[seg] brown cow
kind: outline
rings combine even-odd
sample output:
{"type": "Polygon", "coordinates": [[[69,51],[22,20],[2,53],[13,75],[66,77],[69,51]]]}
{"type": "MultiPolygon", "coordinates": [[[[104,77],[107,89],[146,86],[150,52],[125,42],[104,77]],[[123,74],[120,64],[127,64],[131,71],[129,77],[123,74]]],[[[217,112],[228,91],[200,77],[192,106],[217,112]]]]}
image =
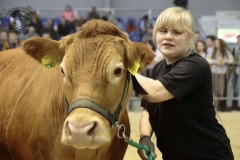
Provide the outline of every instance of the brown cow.
{"type": "Polygon", "coordinates": [[[0,52],[0,153],[0,159],[3,160],[11,159],[16,160],[122,160],[128,145],[124,140],[117,137],[117,127],[111,127],[115,122],[126,125],[126,135],[130,136],[130,128],[126,105],[132,91],[132,83],[129,71],[134,72],[143,69],[150,63],[155,54],[144,44],[131,42],[127,38],[121,31],[109,22],[98,20],[91,20],[83,25],[78,32],[63,38],[59,41],[49,40],[41,38],[35,38],[25,41],[20,48],[0,52]],[[48,68],[60,65],[62,66],[45,71],[43,65],[48,68]]]}

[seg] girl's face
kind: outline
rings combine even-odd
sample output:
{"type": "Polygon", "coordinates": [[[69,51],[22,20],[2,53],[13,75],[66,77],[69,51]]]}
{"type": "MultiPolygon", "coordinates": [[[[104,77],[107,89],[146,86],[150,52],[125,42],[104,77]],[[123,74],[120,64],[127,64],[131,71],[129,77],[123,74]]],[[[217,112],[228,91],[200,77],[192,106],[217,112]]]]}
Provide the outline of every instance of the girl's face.
{"type": "Polygon", "coordinates": [[[186,31],[183,27],[179,26],[175,26],[174,28],[162,28],[157,31],[156,36],[156,41],[157,47],[164,56],[166,59],[168,64],[174,63],[176,61],[180,59],[186,55],[189,47],[189,42],[190,42],[188,33],[186,31]]]}
{"type": "Polygon", "coordinates": [[[197,42],[197,47],[196,45],[197,49],[198,52],[203,52],[204,50],[204,44],[201,42],[197,42]]]}

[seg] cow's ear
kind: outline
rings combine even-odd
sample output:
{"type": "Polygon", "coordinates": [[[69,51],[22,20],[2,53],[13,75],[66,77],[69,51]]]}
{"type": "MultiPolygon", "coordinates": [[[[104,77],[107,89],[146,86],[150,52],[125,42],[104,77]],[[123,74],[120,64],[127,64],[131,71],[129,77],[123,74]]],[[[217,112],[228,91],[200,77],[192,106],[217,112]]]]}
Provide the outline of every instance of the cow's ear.
{"type": "Polygon", "coordinates": [[[45,69],[49,69],[60,65],[64,56],[66,52],[66,45],[68,41],[66,40],[61,41],[57,41],[49,39],[46,39],[39,37],[35,38],[32,38],[27,40],[23,42],[22,46],[21,46],[26,53],[30,55],[41,63],[42,63],[45,69]]]}
{"type": "Polygon", "coordinates": [[[61,53],[59,53],[59,49],[60,43],[57,41],[49,39],[46,39],[39,37],[35,38],[31,38],[23,42],[23,43],[21,46],[26,53],[30,55],[37,60],[41,61],[42,58],[46,56],[50,56],[57,59],[61,59],[62,57],[61,53]]]}
{"type": "Polygon", "coordinates": [[[32,38],[27,40],[23,42],[22,47],[25,52],[30,55],[38,61],[42,63],[45,69],[49,69],[54,67],[59,66],[63,58],[64,54],[60,48],[60,42],[55,40],[40,38],[42,37],[38,37],[36,38],[32,38]]]}
{"type": "Polygon", "coordinates": [[[145,68],[151,63],[155,56],[155,54],[150,47],[149,48],[146,44],[139,42],[131,42],[128,46],[127,62],[128,70],[133,74],[139,71],[141,71],[145,68]]]}

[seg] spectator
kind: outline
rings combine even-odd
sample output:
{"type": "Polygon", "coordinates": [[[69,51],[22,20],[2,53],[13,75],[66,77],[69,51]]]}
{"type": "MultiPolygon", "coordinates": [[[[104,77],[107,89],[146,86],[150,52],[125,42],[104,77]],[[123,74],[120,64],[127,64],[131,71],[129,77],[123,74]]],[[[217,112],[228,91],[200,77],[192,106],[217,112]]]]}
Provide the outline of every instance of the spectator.
{"type": "Polygon", "coordinates": [[[54,24],[53,19],[48,19],[48,20],[45,24],[43,29],[41,30],[40,35],[41,36],[44,34],[42,33],[46,33],[46,32],[50,34],[52,39],[57,40],[58,40],[58,36],[56,31],[54,30],[53,26],[54,24]]]}
{"type": "Polygon", "coordinates": [[[65,20],[70,23],[74,23],[75,19],[75,16],[71,6],[70,5],[66,5],[65,8],[65,9],[61,14],[61,18],[67,19],[65,20]]]}
{"type": "Polygon", "coordinates": [[[106,16],[102,16],[102,18],[101,19],[105,21],[108,21],[108,17],[106,16]]]}
{"type": "Polygon", "coordinates": [[[196,43],[196,47],[197,51],[202,57],[206,58],[206,54],[207,56],[206,51],[206,46],[204,41],[202,40],[198,40],[196,43]]]}
{"type": "Polygon", "coordinates": [[[31,6],[27,6],[26,8],[28,12],[28,13],[25,14],[24,17],[25,15],[26,24],[28,27],[31,22],[33,13],[34,14],[36,14],[36,13],[32,8],[31,6]]]}
{"type": "Polygon", "coordinates": [[[199,31],[195,31],[194,36],[194,41],[195,45],[198,41],[202,40],[201,35],[199,31]]]}
{"type": "Polygon", "coordinates": [[[140,23],[139,26],[140,38],[142,39],[143,36],[147,33],[149,28],[153,28],[152,22],[150,21],[148,15],[144,15],[142,19],[141,19],[139,23],[140,23]]]}
{"type": "MultiPolygon", "coordinates": [[[[240,81],[239,83],[240,66],[239,68],[240,62],[240,35],[238,35],[237,38],[237,43],[232,52],[234,57],[235,62],[234,69],[235,67],[234,74],[234,97],[238,97],[240,92],[239,85],[240,81]]],[[[239,110],[240,108],[240,100],[233,100],[233,106],[232,104],[233,109],[235,109],[239,110]]]]}
{"type": "Polygon", "coordinates": [[[8,36],[9,34],[8,39],[8,41],[6,45],[6,49],[11,49],[16,48],[20,46],[21,42],[18,36],[17,31],[13,30],[10,30],[8,36]]]}
{"type": "Polygon", "coordinates": [[[85,20],[82,16],[77,16],[75,22],[74,26],[75,24],[75,31],[78,31],[82,25],[86,22],[86,18],[85,20]]]}
{"type": "Polygon", "coordinates": [[[5,44],[8,42],[8,35],[7,31],[4,30],[0,32],[0,51],[7,49],[6,48],[5,44]]]}
{"type": "Polygon", "coordinates": [[[188,8],[188,0],[174,0],[173,3],[175,6],[182,7],[186,9],[188,8]]]}
{"type": "MultiPolygon", "coordinates": [[[[216,97],[222,97],[226,96],[226,77],[228,69],[227,64],[235,62],[234,61],[234,59],[230,49],[228,47],[226,43],[221,39],[217,38],[215,41],[215,47],[212,53],[208,54],[207,55],[207,59],[210,64],[211,64],[211,68],[213,79],[213,91],[216,97]]],[[[219,101],[219,108],[220,110],[224,110],[226,106],[225,101],[219,101]]]]}
{"type": "Polygon", "coordinates": [[[153,28],[151,27],[149,27],[146,32],[143,36],[141,40],[143,42],[152,41],[153,28]]]}
{"type": "Polygon", "coordinates": [[[136,22],[134,18],[129,18],[127,25],[126,30],[127,31],[129,35],[129,39],[134,42],[141,42],[141,39],[139,31],[137,29],[136,22]]]}
{"type": "Polygon", "coordinates": [[[206,43],[207,51],[207,55],[210,54],[212,55],[212,53],[215,47],[215,43],[216,37],[213,35],[208,35],[206,38],[206,43]]]}
{"type": "Polygon", "coordinates": [[[65,18],[61,18],[61,21],[59,25],[58,26],[58,31],[57,31],[59,36],[62,37],[66,36],[66,35],[70,34],[70,27],[71,26],[67,25],[67,22],[65,18]]]}
{"type": "Polygon", "coordinates": [[[65,9],[61,14],[61,18],[62,18],[66,19],[67,23],[68,26],[69,24],[70,30],[75,30],[75,20],[76,18],[73,11],[71,6],[70,5],[66,5],[65,8],[65,9]]]}
{"type": "Polygon", "coordinates": [[[112,10],[107,10],[104,12],[104,16],[102,17],[107,17],[107,21],[109,22],[113,22],[114,20],[114,12],[113,14],[112,10]]]}
{"type": "Polygon", "coordinates": [[[40,17],[37,13],[33,13],[31,17],[31,21],[29,25],[29,26],[33,26],[35,29],[36,33],[40,35],[41,34],[41,30],[43,29],[42,23],[40,19],[40,17]]]}
{"type": "Polygon", "coordinates": [[[22,37],[22,40],[25,40],[29,38],[40,37],[36,32],[34,27],[33,26],[29,26],[27,32],[27,34],[22,37]]]}
{"type": "Polygon", "coordinates": [[[124,23],[122,23],[120,18],[115,18],[115,21],[114,19],[113,24],[115,24],[120,30],[125,31],[126,30],[123,24],[124,23]]]}
{"type": "Polygon", "coordinates": [[[44,32],[42,35],[42,37],[48,39],[52,39],[51,34],[48,32],[44,32]]]}
{"type": "Polygon", "coordinates": [[[132,19],[130,19],[127,25],[126,31],[130,34],[133,32],[135,32],[137,28],[134,20],[132,19]]]}
{"type": "Polygon", "coordinates": [[[93,7],[90,9],[93,9],[89,12],[87,18],[88,16],[88,20],[96,19],[100,19],[100,16],[98,12],[97,11],[95,6],[91,6],[93,7]]]}
{"type": "Polygon", "coordinates": [[[239,60],[237,56],[240,56],[240,35],[237,36],[237,41],[236,45],[233,50],[232,52],[234,56],[235,58],[236,56],[236,60],[239,60]]]}

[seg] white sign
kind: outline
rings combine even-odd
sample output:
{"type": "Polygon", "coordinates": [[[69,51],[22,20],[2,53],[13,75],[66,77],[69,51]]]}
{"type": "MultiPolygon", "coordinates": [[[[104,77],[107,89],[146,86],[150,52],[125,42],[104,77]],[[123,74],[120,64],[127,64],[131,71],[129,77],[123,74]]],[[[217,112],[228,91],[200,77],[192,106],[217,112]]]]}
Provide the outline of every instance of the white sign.
{"type": "Polygon", "coordinates": [[[217,11],[216,14],[217,21],[240,21],[240,10],[238,11],[217,11]]]}

